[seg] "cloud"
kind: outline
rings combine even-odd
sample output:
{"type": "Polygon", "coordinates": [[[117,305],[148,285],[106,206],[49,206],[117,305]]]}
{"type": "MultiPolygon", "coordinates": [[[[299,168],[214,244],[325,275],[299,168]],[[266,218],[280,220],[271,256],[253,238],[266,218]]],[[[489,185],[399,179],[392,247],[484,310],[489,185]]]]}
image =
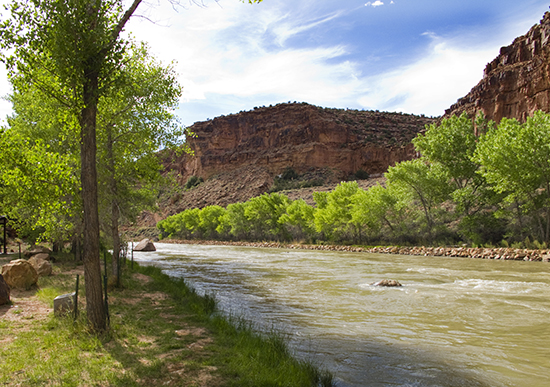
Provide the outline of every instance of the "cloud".
{"type": "Polygon", "coordinates": [[[359,105],[366,109],[373,109],[439,116],[459,98],[464,96],[481,80],[486,63],[495,56],[494,50],[485,48],[466,49],[455,46],[450,42],[432,36],[433,41],[429,51],[424,58],[415,63],[380,75],[375,78],[365,80],[369,90],[358,98],[359,105]]]}
{"type": "MultiPolygon", "coordinates": [[[[364,5],[368,7],[370,6],[375,7],[383,6],[385,4],[382,1],[378,0],[374,2],[368,2],[364,5]]],[[[393,1],[392,2],[393,4],[393,1]]]]}

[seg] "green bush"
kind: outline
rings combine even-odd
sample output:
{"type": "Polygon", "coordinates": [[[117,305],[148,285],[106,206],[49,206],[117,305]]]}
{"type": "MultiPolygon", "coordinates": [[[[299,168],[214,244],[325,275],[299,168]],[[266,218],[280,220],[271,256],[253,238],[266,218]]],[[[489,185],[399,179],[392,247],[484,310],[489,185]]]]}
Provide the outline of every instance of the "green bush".
{"type": "Polygon", "coordinates": [[[202,177],[198,177],[193,175],[189,177],[184,187],[185,187],[185,189],[189,190],[199,185],[204,181],[202,177]]]}

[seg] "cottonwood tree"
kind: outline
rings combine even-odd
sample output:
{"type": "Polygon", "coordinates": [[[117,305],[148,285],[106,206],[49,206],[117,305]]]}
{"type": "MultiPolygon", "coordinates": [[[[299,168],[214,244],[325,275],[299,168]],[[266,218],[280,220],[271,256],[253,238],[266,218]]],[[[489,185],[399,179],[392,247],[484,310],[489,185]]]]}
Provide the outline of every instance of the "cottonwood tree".
{"type": "Polygon", "coordinates": [[[523,214],[527,214],[533,219],[535,226],[532,237],[543,242],[550,242],[550,115],[538,111],[523,124],[514,119],[502,119],[497,128],[490,131],[480,139],[474,159],[481,164],[480,174],[490,183],[493,190],[504,195],[505,201],[515,206],[520,227],[523,220],[523,214]]]}
{"type": "Polygon", "coordinates": [[[119,254],[121,247],[119,232],[119,222],[121,218],[132,221],[144,207],[153,207],[156,199],[156,187],[161,181],[161,167],[157,153],[160,148],[183,151],[181,141],[184,131],[179,125],[173,112],[177,106],[181,92],[173,66],[164,66],[149,55],[147,47],[143,44],[129,49],[119,69],[120,74],[115,82],[105,91],[98,107],[99,179],[100,214],[105,214],[103,224],[111,238],[113,251],[113,275],[119,279],[119,254]]]}
{"type": "MultiPolygon", "coordinates": [[[[4,60],[11,70],[12,74],[17,73],[26,78],[29,83],[35,83],[34,71],[45,71],[55,76],[62,88],[70,90],[70,94],[54,96],[59,99],[70,99],[78,117],[80,146],[81,190],[84,226],[83,255],[86,289],[86,302],[87,316],[92,328],[97,331],[106,330],[106,316],[102,295],[101,285],[97,172],[96,165],[97,142],[96,135],[98,105],[106,86],[112,83],[127,46],[120,35],[142,1],[135,0],[124,10],[122,0],[31,0],[23,1],[15,0],[10,3],[11,18],[0,23],[0,35],[4,60]]],[[[248,0],[252,3],[262,0],[248,0]]]]}

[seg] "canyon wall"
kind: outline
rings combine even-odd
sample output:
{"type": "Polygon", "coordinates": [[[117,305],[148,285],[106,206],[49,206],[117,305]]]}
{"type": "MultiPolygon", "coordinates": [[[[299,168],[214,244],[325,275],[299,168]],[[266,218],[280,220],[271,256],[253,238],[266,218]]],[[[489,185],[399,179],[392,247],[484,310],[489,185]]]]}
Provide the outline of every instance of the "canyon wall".
{"type": "Polygon", "coordinates": [[[466,96],[460,99],[445,112],[445,117],[456,115],[466,112],[473,117],[482,111],[488,119],[498,122],[504,117],[517,119],[523,122],[537,110],[550,111],[550,13],[547,12],[539,24],[532,27],[526,35],[516,38],[510,46],[502,47],[498,56],[485,67],[483,79],[466,96]]]}
{"type": "Polygon", "coordinates": [[[300,174],[314,169],[329,168],[335,172],[338,178],[344,178],[362,169],[372,175],[382,173],[395,163],[413,158],[415,154],[411,141],[426,125],[435,122],[432,118],[405,114],[322,108],[303,103],[289,103],[268,107],[260,107],[248,112],[219,117],[209,121],[196,123],[190,129],[196,136],[187,140],[194,156],[184,155],[166,163],[168,168],[178,172],[182,181],[193,175],[207,179],[216,175],[249,166],[261,167],[272,175],[280,174],[285,168],[290,167],[300,174]]]}

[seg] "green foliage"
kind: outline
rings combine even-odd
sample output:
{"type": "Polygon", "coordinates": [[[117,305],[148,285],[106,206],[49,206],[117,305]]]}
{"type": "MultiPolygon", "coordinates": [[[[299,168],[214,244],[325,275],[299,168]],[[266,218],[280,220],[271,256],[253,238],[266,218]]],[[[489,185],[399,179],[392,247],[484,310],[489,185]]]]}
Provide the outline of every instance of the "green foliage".
{"type": "Polygon", "coordinates": [[[199,185],[204,181],[202,177],[198,177],[193,175],[189,177],[184,187],[187,190],[189,190],[199,185]]]}
{"type": "Polygon", "coordinates": [[[444,169],[438,164],[428,164],[422,159],[414,159],[416,160],[406,161],[389,168],[385,175],[388,180],[388,184],[403,200],[420,207],[424,216],[426,231],[429,238],[433,237],[433,231],[438,221],[437,214],[440,204],[447,200],[451,192],[451,188],[448,184],[448,175],[444,169]]]}
{"type": "Polygon", "coordinates": [[[314,220],[316,231],[323,233],[327,239],[332,240],[341,238],[345,236],[347,232],[358,232],[357,225],[352,223],[352,207],[354,203],[354,195],[360,190],[356,181],[352,182],[342,182],[332,191],[328,193],[325,198],[324,195],[317,195],[315,199],[318,204],[317,210],[315,211],[314,220]]]}
{"type": "Polygon", "coordinates": [[[297,173],[293,168],[289,167],[287,167],[283,172],[280,177],[280,179],[285,180],[293,180],[298,178],[298,174],[297,173]]]}
{"type": "Polygon", "coordinates": [[[78,193],[78,180],[73,169],[78,165],[72,155],[64,155],[53,151],[49,145],[40,139],[34,141],[24,137],[15,130],[5,128],[0,134],[0,146],[2,150],[0,157],[0,182],[0,200],[2,211],[11,219],[15,220],[16,224],[23,234],[31,233],[35,230],[40,230],[43,236],[54,239],[67,234],[72,228],[72,221],[80,207],[80,199],[78,193]]]}
{"type": "Polygon", "coordinates": [[[279,218],[278,222],[284,225],[294,239],[300,239],[305,238],[309,240],[314,239],[315,234],[314,221],[314,217],[315,209],[307,204],[302,198],[291,202],[286,209],[286,213],[279,218]]]}
{"type": "MultiPolygon", "coordinates": [[[[247,202],[230,205],[224,212],[218,208],[210,218],[203,224],[213,224],[210,228],[202,227],[201,232],[217,238],[298,240],[364,243],[380,241],[398,243],[455,243],[460,240],[475,245],[498,245],[504,237],[507,243],[519,243],[525,245],[527,238],[540,244],[547,243],[550,232],[550,115],[538,112],[523,124],[516,121],[504,119],[498,127],[479,116],[474,123],[465,115],[443,120],[439,126],[431,125],[425,133],[414,140],[415,145],[422,154],[421,158],[400,163],[390,168],[386,174],[386,187],[378,185],[366,190],[359,189],[356,182],[341,183],[332,192],[313,192],[314,208],[302,200],[290,202],[284,195],[262,195],[247,202]]],[[[159,224],[160,230],[194,229],[187,220],[176,227],[168,218],[159,224]]],[[[193,235],[198,237],[201,233],[193,231],[193,235]]]]}
{"type": "Polygon", "coordinates": [[[299,175],[292,167],[287,167],[279,176],[275,176],[273,184],[270,188],[269,192],[272,193],[286,190],[297,189],[319,186],[324,184],[323,179],[315,178],[311,179],[307,178],[307,174],[299,175]]]}
{"type": "Polygon", "coordinates": [[[359,180],[365,180],[369,179],[370,175],[365,171],[363,169],[359,169],[352,175],[352,179],[359,180]]]}
{"type": "Polygon", "coordinates": [[[519,222],[531,222],[528,232],[536,239],[550,241],[550,115],[540,112],[536,112],[533,117],[528,118],[524,125],[515,120],[503,119],[497,128],[490,131],[480,139],[475,158],[482,166],[480,173],[490,183],[493,190],[504,195],[507,203],[516,204],[516,209],[519,222]],[[522,220],[522,216],[529,217],[522,220]]]}

